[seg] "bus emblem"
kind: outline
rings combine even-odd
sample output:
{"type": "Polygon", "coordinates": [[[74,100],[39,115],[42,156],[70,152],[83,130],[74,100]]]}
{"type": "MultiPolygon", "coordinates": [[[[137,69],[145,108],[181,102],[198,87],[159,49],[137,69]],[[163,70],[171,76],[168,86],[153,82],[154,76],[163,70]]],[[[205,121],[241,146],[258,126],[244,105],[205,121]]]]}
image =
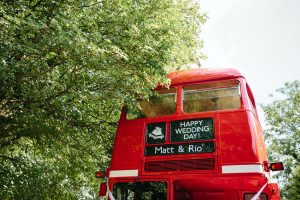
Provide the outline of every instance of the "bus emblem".
{"type": "Polygon", "coordinates": [[[149,138],[150,137],[154,139],[163,139],[164,137],[163,133],[162,132],[162,128],[158,127],[154,127],[156,128],[149,134],[149,138]]]}

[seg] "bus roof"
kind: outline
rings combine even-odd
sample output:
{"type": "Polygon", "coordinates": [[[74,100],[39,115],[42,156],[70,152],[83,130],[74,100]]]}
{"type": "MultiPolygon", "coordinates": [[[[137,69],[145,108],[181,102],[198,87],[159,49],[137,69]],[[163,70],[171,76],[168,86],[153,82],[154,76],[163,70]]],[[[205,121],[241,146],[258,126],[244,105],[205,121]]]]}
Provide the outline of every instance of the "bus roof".
{"type": "Polygon", "coordinates": [[[188,83],[199,82],[215,80],[219,80],[226,79],[234,78],[243,77],[240,72],[235,69],[229,68],[227,69],[195,69],[179,71],[173,72],[168,75],[168,78],[171,79],[171,85],[175,85],[188,83]]]}

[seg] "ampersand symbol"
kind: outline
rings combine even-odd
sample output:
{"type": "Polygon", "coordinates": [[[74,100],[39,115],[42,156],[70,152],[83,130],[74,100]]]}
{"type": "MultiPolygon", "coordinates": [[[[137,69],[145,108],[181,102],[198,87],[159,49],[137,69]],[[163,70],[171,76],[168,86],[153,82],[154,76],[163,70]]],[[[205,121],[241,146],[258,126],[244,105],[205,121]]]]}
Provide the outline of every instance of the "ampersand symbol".
{"type": "Polygon", "coordinates": [[[184,153],[184,149],[180,144],[178,151],[180,153],[184,153]]]}

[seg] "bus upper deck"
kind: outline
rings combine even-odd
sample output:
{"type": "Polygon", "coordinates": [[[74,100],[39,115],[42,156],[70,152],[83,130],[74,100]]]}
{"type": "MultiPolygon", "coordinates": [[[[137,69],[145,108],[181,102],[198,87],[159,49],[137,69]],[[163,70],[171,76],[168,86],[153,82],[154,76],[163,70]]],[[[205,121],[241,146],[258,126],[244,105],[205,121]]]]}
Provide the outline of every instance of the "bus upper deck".
{"type": "Polygon", "coordinates": [[[157,94],[147,100],[140,101],[136,108],[123,109],[119,122],[113,150],[111,164],[107,174],[109,181],[109,190],[116,199],[210,199],[214,200],[221,199],[251,199],[261,187],[265,187],[260,199],[280,199],[278,187],[276,183],[270,183],[269,168],[262,130],[258,119],[254,97],[244,77],[237,71],[233,69],[215,70],[206,70],[198,69],[171,73],[169,77],[172,83],[169,88],[157,88],[157,94]]]}

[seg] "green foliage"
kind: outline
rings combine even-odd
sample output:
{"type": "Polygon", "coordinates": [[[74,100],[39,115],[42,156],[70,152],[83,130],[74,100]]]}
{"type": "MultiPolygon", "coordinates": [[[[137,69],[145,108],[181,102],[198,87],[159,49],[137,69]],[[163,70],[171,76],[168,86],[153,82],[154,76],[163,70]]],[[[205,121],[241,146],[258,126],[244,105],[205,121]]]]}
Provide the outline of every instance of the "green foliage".
{"type": "MultiPolygon", "coordinates": [[[[293,180],[297,180],[296,178],[292,178],[293,176],[297,176],[296,173],[300,173],[295,171],[297,169],[299,172],[300,163],[300,95],[300,82],[296,80],[296,81],[290,83],[286,83],[283,88],[277,89],[283,98],[275,101],[268,105],[263,107],[265,114],[268,127],[266,134],[266,138],[268,143],[269,157],[270,161],[283,161],[285,168],[284,172],[280,175],[279,179],[283,186],[286,187],[291,179],[293,180]]],[[[290,200],[290,190],[286,190],[285,188],[282,191],[284,197],[290,200]]]]}
{"type": "Polygon", "coordinates": [[[201,57],[198,50],[203,46],[199,36],[200,27],[205,21],[206,16],[199,13],[199,5],[190,0],[157,0],[149,1],[117,0],[113,1],[77,0],[39,0],[29,1],[22,0],[18,1],[0,1],[0,177],[0,199],[54,199],[95,198],[98,183],[93,177],[97,167],[103,171],[109,162],[113,138],[120,110],[124,102],[131,103],[138,97],[147,97],[158,82],[167,84],[165,69],[171,66],[175,68],[187,63],[198,62],[201,57]]]}
{"type": "Polygon", "coordinates": [[[300,198],[300,166],[298,165],[299,166],[295,169],[294,176],[292,176],[289,180],[289,184],[287,184],[286,189],[286,193],[285,191],[286,197],[286,199],[293,200],[299,200],[300,198]]]}

